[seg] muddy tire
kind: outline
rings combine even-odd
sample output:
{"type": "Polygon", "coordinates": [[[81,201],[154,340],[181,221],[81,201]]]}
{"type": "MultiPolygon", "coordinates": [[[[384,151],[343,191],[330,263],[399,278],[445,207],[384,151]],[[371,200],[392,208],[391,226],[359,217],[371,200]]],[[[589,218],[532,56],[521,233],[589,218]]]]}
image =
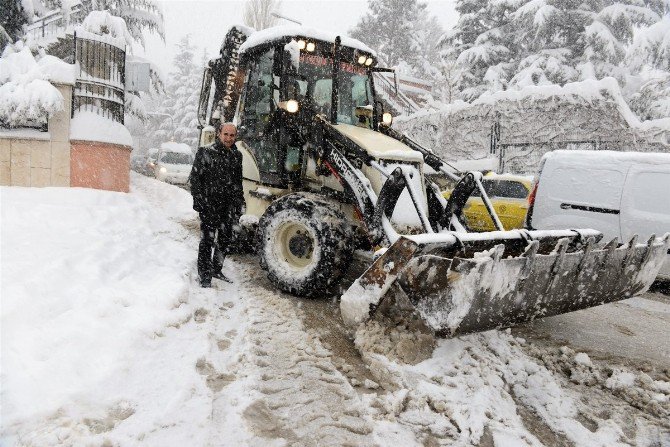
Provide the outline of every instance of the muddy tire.
{"type": "Polygon", "coordinates": [[[353,250],[353,236],[352,231],[343,214],[328,201],[318,196],[309,194],[290,194],[273,202],[259,221],[259,233],[258,250],[261,266],[266,271],[271,282],[283,291],[300,296],[314,296],[323,293],[346,272],[353,250]]]}

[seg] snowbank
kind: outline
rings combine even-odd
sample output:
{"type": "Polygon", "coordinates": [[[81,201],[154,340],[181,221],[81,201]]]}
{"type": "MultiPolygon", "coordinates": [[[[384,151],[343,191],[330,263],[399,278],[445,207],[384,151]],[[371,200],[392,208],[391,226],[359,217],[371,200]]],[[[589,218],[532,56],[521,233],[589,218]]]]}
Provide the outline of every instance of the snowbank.
{"type": "Polygon", "coordinates": [[[161,144],[161,151],[167,151],[177,153],[182,153],[190,155],[193,153],[191,149],[188,145],[184,143],[170,142],[166,142],[161,144]]]}
{"type": "Polygon", "coordinates": [[[70,136],[70,140],[94,141],[128,146],[132,146],[132,136],[125,126],[95,113],[87,111],[79,111],[71,121],[70,136]]]}
{"type": "Polygon", "coordinates": [[[148,209],[147,203],[132,195],[77,188],[16,188],[2,187],[0,191],[3,209],[2,232],[2,276],[3,302],[1,313],[3,333],[2,379],[3,425],[8,426],[18,420],[57,410],[62,403],[72,400],[94,404],[100,402],[112,404],[123,397],[132,401],[133,395],[119,395],[113,384],[137,361],[141,361],[139,353],[151,346],[158,333],[186,316],[180,306],[188,297],[186,278],[195,254],[166,235],[180,230],[148,209]]]}
{"type": "MultiPolygon", "coordinates": [[[[201,305],[216,309],[236,298],[235,291],[192,289],[198,238],[180,223],[196,222],[189,192],[139,175],[133,175],[130,194],[75,188],[0,188],[2,265],[0,269],[2,346],[0,445],[207,445],[212,406],[211,388],[219,383],[207,373],[212,366],[200,359],[210,355],[212,327],[201,305]]],[[[221,416],[236,424],[216,429],[236,445],[253,445],[241,439],[240,422],[229,413],[221,416]]],[[[220,335],[240,329],[242,306],[237,306],[220,335]]],[[[246,407],[248,391],[239,391],[240,384],[228,386],[233,399],[246,407]]],[[[228,361],[239,349],[233,347],[219,359],[212,360],[228,361]]]]}
{"type": "Polygon", "coordinates": [[[74,85],[75,79],[75,66],[68,64],[53,56],[43,55],[36,60],[29,49],[19,44],[13,47],[8,45],[0,59],[0,122],[11,127],[18,127],[44,119],[44,117],[64,109],[64,98],[52,82],[74,85]]]}

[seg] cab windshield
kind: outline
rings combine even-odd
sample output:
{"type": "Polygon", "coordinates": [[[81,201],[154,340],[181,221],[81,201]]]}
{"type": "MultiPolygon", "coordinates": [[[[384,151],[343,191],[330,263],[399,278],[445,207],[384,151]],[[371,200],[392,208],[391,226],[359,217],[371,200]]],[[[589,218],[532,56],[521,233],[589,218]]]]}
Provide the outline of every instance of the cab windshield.
{"type": "MultiPolygon", "coordinates": [[[[300,102],[305,101],[312,104],[318,112],[330,117],[332,104],[332,59],[316,54],[301,53],[297,76],[293,77],[294,89],[298,90],[296,99],[300,102]]],[[[372,108],[372,95],[370,85],[370,80],[364,68],[345,62],[340,62],[338,74],[338,105],[337,122],[354,125],[364,123],[369,126],[365,119],[360,117],[360,113],[356,113],[356,107],[367,107],[372,108]]]]}

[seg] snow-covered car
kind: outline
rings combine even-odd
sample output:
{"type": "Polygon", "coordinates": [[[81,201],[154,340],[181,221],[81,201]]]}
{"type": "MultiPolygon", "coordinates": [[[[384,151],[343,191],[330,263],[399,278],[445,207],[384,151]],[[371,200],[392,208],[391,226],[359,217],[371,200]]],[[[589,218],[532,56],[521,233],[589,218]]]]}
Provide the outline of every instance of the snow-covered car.
{"type": "Polygon", "coordinates": [[[182,143],[168,142],[161,145],[160,151],[155,163],[154,170],[154,175],[156,179],[169,183],[178,184],[182,185],[187,183],[194,159],[193,153],[188,145],[182,143]]]}
{"type": "MultiPolygon", "coordinates": [[[[623,241],[629,241],[636,233],[641,241],[646,241],[653,233],[659,238],[670,231],[670,201],[667,196],[670,189],[670,153],[652,153],[572,150],[550,152],[543,157],[540,166],[540,171],[529,198],[530,207],[525,225],[532,229],[591,228],[601,231],[607,240],[616,237],[623,241]]],[[[670,253],[658,277],[670,280],[670,253]]]]}

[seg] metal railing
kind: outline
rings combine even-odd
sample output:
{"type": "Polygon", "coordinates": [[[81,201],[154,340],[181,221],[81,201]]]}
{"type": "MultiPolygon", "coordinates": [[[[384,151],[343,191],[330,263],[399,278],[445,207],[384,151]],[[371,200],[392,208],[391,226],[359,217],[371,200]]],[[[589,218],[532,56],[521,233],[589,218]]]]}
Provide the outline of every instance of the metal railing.
{"type": "Polygon", "coordinates": [[[74,36],[74,59],[79,65],[79,70],[72,97],[72,117],[78,111],[90,111],[123,124],[124,120],[125,92],[125,49],[101,40],[96,40],[90,37],[80,38],[75,31],[74,36]]]}
{"type": "Polygon", "coordinates": [[[384,100],[392,107],[403,114],[408,115],[419,110],[421,108],[401,91],[396,92],[393,82],[381,74],[376,74],[374,78],[375,80],[375,88],[382,98],[384,100]]]}
{"type": "Polygon", "coordinates": [[[68,21],[61,10],[54,10],[49,12],[26,27],[26,35],[33,39],[38,41],[45,38],[54,37],[65,31],[66,27],[70,24],[80,23],[84,20],[85,9],[79,0],[70,6],[69,19],[68,21]]]}

